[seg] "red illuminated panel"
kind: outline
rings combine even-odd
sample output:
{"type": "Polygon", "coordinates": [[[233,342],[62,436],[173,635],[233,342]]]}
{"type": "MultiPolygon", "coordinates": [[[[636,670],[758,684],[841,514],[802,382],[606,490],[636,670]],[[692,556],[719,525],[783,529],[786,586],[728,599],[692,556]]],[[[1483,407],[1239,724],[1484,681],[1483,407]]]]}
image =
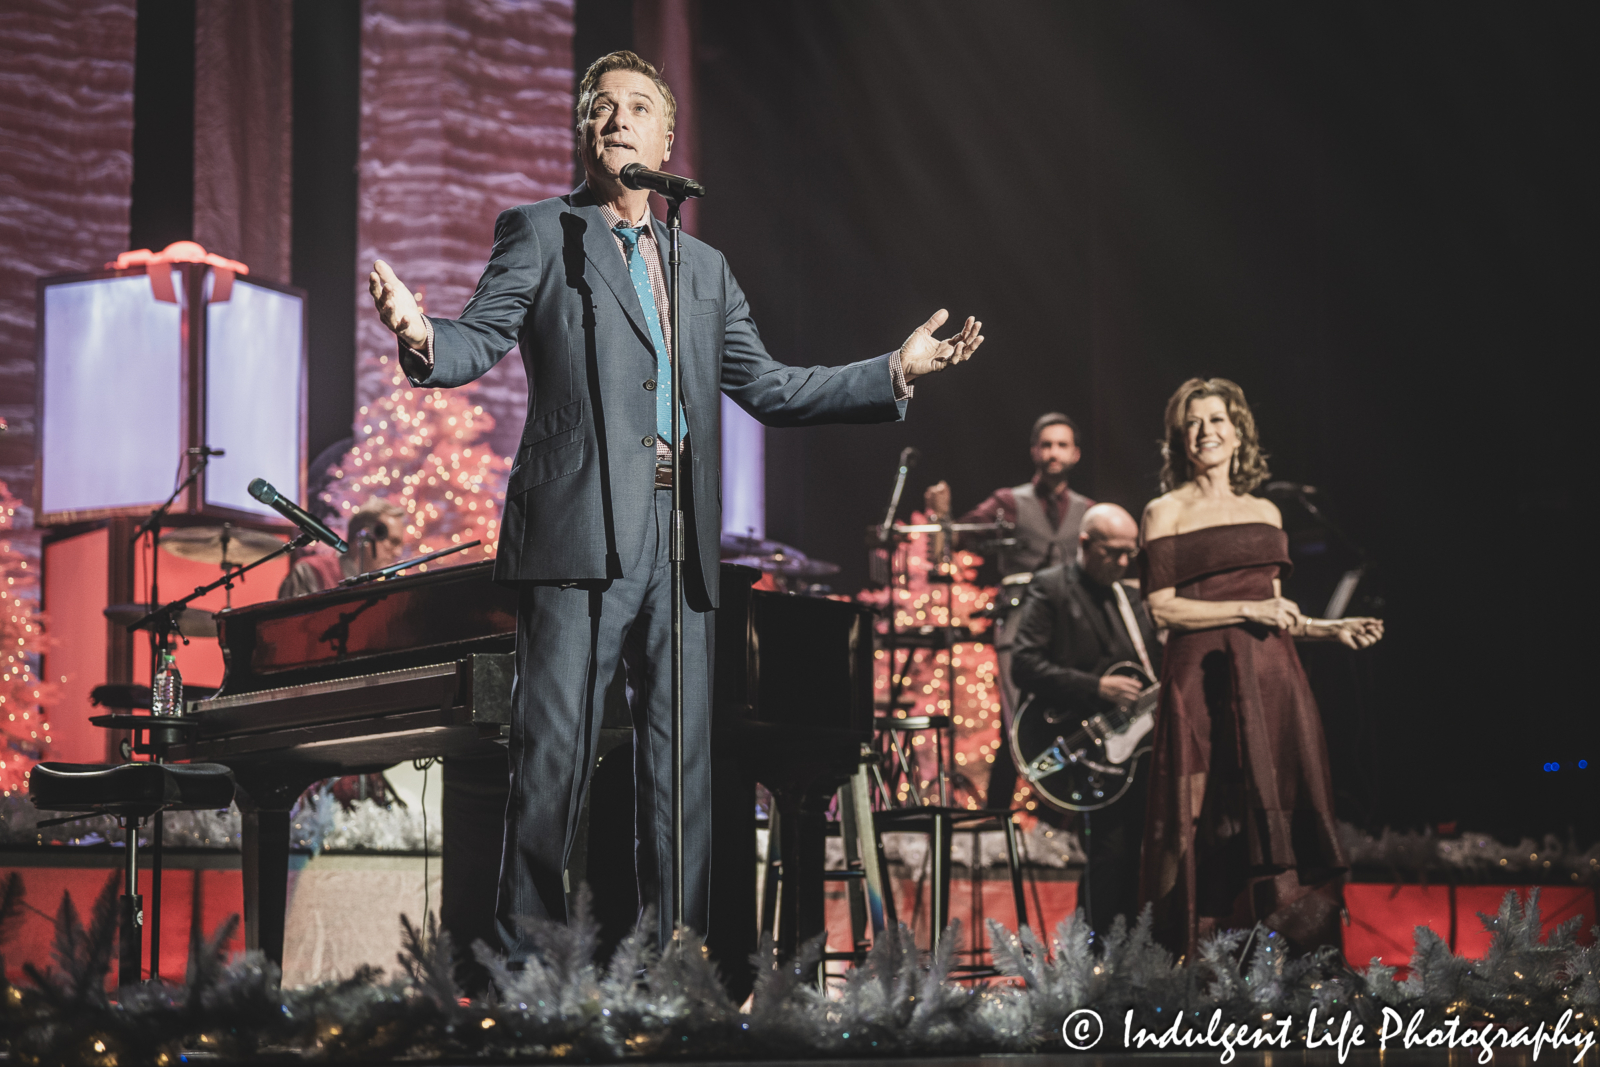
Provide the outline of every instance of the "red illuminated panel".
{"type": "Polygon", "coordinates": [[[1344,954],[1353,966],[1364,969],[1374,957],[1389,966],[1407,967],[1414,951],[1414,933],[1417,926],[1426,926],[1448,943],[1451,937],[1451,889],[1442,885],[1428,886],[1354,883],[1346,886],[1344,892],[1351,923],[1344,931],[1344,954]]]}
{"type": "MultiPolygon", "coordinates": [[[[215,687],[220,685],[224,671],[224,662],[217,638],[191,638],[188,645],[178,644],[175,657],[185,683],[215,687]]],[[[187,560],[163,552],[158,571],[161,600],[170,601],[186,595],[195,588],[216,580],[221,574],[220,566],[187,560]]],[[[236,582],[232,594],[232,606],[237,607],[274,600],[279,586],[288,573],[287,557],[281,557],[248,573],[236,582]]],[[[141,633],[137,638],[134,653],[134,681],[148,685],[150,658],[148,637],[141,633]]],[[[226,590],[218,589],[196,601],[195,605],[209,611],[221,610],[226,604],[226,590]]],[[[135,589],[148,590],[148,552],[141,550],[135,569],[135,589]]]]}
{"type": "MultiPolygon", "coordinates": [[[[161,912],[162,973],[167,979],[180,977],[185,973],[191,924],[197,917],[205,935],[210,937],[229,916],[243,913],[243,883],[240,869],[181,869],[170,866],[163,870],[161,912]]],[[[121,878],[120,870],[109,867],[26,867],[20,868],[28,906],[22,910],[20,922],[5,950],[6,977],[13,982],[25,982],[21,967],[27,961],[44,970],[51,965],[52,920],[66,891],[71,893],[74,904],[85,921],[99,893],[109,877],[121,878]]],[[[141,868],[139,889],[145,897],[147,916],[152,905],[149,868],[141,868]]],[[[242,924],[226,948],[230,954],[244,950],[242,924]]],[[[150,924],[144,926],[143,962],[147,973],[150,960],[150,924]]],[[[108,975],[108,987],[116,984],[115,964],[108,975]]],[[[0,880],[9,876],[10,870],[0,866],[0,880]]]]}
{"type": "Polygon", "coordinates": [[[105,761],[105,732],[88,724],[89,716],[106,710],[90,706],[90,690],[106,681],[108,630],[103,611],[108,598],[108,531],[103,528],[46,544],[43,550],[43,606],[46,613],[50,648],[43,659],[41,676],[57,685],[58,699],[47,709],[53,733],[44,759],[65,762],[99,763],[105,761]]]}
{"type": "MultiPolygon", "coordinates": [[[[1496,916],[1506,892],[1514,887],[1501,886],[1464,886],[1457,889],[1457,955],[1478,960],[1488,952],[1492,936],[1479,917],[1479,913],[1496,916]]],[[[1576,916],[1582,915],[1585,921],[1579,926],[1578,941],[1588,945],[1595,922],[1596,897],[1593,889],[1587,886],[1540,886],[1541,938],[1547,938],[1552,929],[1576,916]]],[[[1532,887],[1515,887],[1519,900],[1526,902],[1532,887]]]]}

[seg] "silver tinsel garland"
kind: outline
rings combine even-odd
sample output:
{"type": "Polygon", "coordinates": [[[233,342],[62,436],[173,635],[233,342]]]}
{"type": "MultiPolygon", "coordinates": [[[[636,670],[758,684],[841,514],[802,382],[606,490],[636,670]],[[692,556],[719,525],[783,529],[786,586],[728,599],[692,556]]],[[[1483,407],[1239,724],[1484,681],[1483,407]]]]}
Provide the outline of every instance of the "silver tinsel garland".
{"type": "MultiPolygon", "coordinates": [[[[324,850],[414,853],[423,850],[425,821],[420,810],[399,805],[385,806],[368,799],[357,800],[347,812],[326,787],[302,797],[291,811],[290,849],[314,854],[324,850]]],[[[44,828],[37,824],[58,817],[56,813],[38,811],[25,796],[0,799],[0,845],[62,845],[69,846],[120,845],[124,833],[112,816],[92,816],[44,828]]],[[[166,813],[163,834],[164,847],[239,851],[241,839],[240,816],[236,805],[222,811],[182,811],[166,813]]],[[[428,850],[437,853],[442,845],[442,831],[436,819],[425,827],[428,850]]],[[[151,826],[147,821],[139,834],[140,844],[149,844],[151,826]]]]}
{"type": "MultiPolygon", "coordinates": [[[[1525,878],[1540,881],[1584,882],[1600,877],[1600,843],[1585,849],[1548,835],[1541,843],[1528,838],[1508,846],[1483,833],[1449,835],[1384,829],[1376,838],[1347,823],[1339,823],[1340,842],[1351,865],[1402,879],[1525,878]]],[[[292,813],[291,848],[303,851],[417,852],[423,848],[423,818],[419,810],[362,799],[346,812],[325,788],[302,799],[292,813]]],[[[36,824],[52,816],[39,813],[24,795],[0,798],[0,845],[91,845],[120,840],[121,832],[110,817],[93,817],[42,829],[36,824]]],[[[239,817],[236,807],[223,812],[176,812],[166,815],[165,841],[168,847],[239,849],[239,817]]],[[[1078,835],[1037,821],[1023,833],[1022,848],[1030,866],[1064,869],[1083,863],[1084,856],[1078,835]]],[[[958,834],[952,844],[952,862],[965,868],[970,862],[976,835],[981,866],[1004,866],[1007,855],[1003,834],[995,830],[981,835],[958,834]]],[[[884,840],[886,858],[914,871],[925,866],[927,835],[889,833],[884,840]]],[[[830,866],[843,866],[843,853],[839,838],[828,838],[830,866]]],[[[437,822],[427,827],[428,851],[438,852],[443,842],[437,822]]]]}
{"type": "MultiPolygon", "coordinates": [[[[530,923],[535,956],[515,969],[479,944],[476,955],[492,977],[492,990],[482,1001],[465,998],[454,977],[456,952],[430,918],[421,930],[402,917],[406,948],[392,977],[367,969],[346,980],[298,990],[280,990],[275,967],[253,952],[225,965],[220,953],[234,922],[192,946],[185,983],[104,993],[115,933],[116,879],[110,878],[86,927],[68,898],[57,915],[53,969],[28,968],[29,986],[0,986],[0,1039],[18,1063],[166,1066],[190,1050],[233,1060],[292,1055],[334,1060],[594,1060],[906,1056],[1062,1049],[1063,1020],[1085,1008],[1156,1032],[1181,1019],[1200,1031],[1215,1012],[1224,1021],[1265,1030],[1281,1022],[1301,1040],[1312,1008],[1325,1019],[1349,1012],[1375,1034],[1385,1008],[1432,1026],[1538,1026],[1572,1012],[1569,1033],[1593,1034],[1600,1003],[1600,948],[1577,944],[1578,920],[1561,925],[1541,943],[1537,892],[1524,904],[1509,892],[1497,915],[1482,917],[1494,938],[1483,960],[1460,959],[1426,928],[1417,928],[1416,954],[1405,979],[1375,961],[1364,972],[1351,969],[1334,950],[1294,957],[1271,930],[1229,931],[1206,940],[1196,960],[1178,962],[1151,939],[1149,915],[1097,938],[1078,915],[1061,922],[1047,946],[1029,928],[1014,932],[990,922],[996,964],[1015,981],[969,988],[948,979],[960,927],[953,927],[936,954],[919,953],[905,927],[877,939],[865,964],[828,991],[816,986],[820,938],[791,960],[780,960],[769,941],[758,953],[756,989],[746,1012],[730,1002],[699,939],[687,932],[664,953],[655,952],[649,916],[604,965],[595,958],[599,932],[583,897],[570,924],[530,923]]],[[[19,908],[24,888],[16,874],[0,889],[0,937],[19,908]]],[[[1114,1051],[1119,1041],[1109,1034],[1099,1051],[1114,1051]]]]}

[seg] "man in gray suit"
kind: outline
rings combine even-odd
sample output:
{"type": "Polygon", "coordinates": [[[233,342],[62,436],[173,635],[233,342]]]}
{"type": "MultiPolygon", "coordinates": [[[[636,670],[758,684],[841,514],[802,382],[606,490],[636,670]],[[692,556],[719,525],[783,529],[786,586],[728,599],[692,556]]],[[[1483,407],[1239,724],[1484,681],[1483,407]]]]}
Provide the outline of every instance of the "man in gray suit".
{"type": "Polygon", "coordinates": [[[621,657],[634,695],[637,865],[640,901],[657,908],[659,942],[669,940],[673,902],[669,561],[671,404],[682,411],[681,471],[686,472],[684,807],[685,920],[698,931],[707,928],[710,855],[709,676],[721,528],[719,389],[768,426],[882,422],[902,419],[913,380],[967,359],[983,340],[974,319],[943,343],[931,336],[947,319],[939,310],[893,353],[844,366],[799,368],[777,363],[764,350],[743,295],[719,252],[687,235],[681,240],[681,382],[670,382],[665,225],[649,216],[647,194],[621,185],[620,170],[631,162],[656,170],[670,157],[675,100],[654,67],[629,51],[598,59],[581,80],[576,115],[586,182],[570,195],[506,210],[497,220],[491,260],[459,320],[426,317],[387,263],[376,262],[369,285],[380,316],[400,341],[402,367],[418,387],[455,387],[474,381],[518,345],[530,388],[527,422],[509,479],[495,576],[521,585],[510,758],[511,780],[496,916],[500,936],[513,960],[532,948],[516,922],[523,916],[562,918],[566,913],[567,865],[600,731],[605,690],[621,657]]]}

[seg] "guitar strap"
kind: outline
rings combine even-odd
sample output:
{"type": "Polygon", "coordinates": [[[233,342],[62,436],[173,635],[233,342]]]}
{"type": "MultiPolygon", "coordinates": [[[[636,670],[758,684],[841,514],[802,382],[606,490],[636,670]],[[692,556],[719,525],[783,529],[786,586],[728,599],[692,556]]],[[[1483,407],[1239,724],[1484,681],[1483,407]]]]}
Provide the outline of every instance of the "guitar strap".
{"type": "Polygon", "coordinates": [[[1111,583],[1121,617],[1142,665],[1151,681],[1160,680],[1153,668],[1138,622],[1122,582],[1117,581],[1111,583]]]}

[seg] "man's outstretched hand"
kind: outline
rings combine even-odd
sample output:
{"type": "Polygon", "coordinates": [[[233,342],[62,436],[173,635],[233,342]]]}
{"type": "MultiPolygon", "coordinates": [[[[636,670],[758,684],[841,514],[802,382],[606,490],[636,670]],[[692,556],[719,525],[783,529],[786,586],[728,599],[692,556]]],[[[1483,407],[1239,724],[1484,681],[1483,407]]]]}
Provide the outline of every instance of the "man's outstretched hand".
{"type": "Polygon", "coordinates": [[[936,341],[932,333],[948,320],[947,310],[940,309],[910,335],[900,349],[901,367],[907,383],[918,377],[936,372],[968,359],[982,343],[981,323],[969,316],[964,326],[957,334],[944,341],[936,341]]]}
{"type": "Polygon", "coordinates": [[[382,322],[390,330],[406,345],[413,349],[422,349],[427,341],[427,327],[419,304],[421,297],[412,293],[397,277],[390,266],[382,260],[377,260],[369,277],[369,289],[382,322]]]}

